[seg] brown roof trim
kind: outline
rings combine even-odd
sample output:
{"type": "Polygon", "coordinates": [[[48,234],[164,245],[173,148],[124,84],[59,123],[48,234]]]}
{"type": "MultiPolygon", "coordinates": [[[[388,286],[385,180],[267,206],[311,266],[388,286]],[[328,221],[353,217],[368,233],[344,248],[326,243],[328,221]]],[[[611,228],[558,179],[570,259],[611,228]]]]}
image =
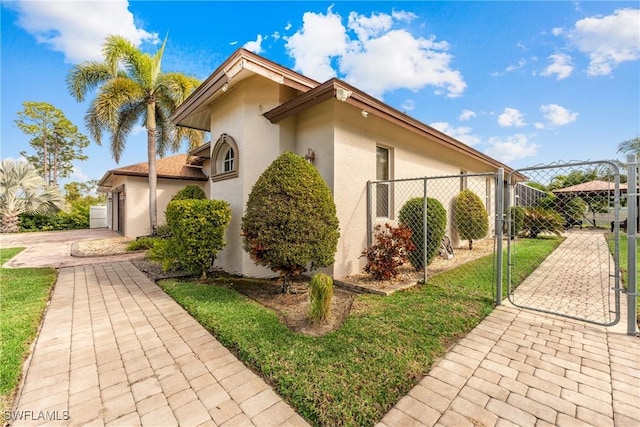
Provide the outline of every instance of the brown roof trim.
{"type": "Polygon", "coordinates": [[[210,159],[210,149],[211,143],[210,141],[192,150],[187,153],[191,156],[194,156],[206,159],[210,159]]]}
{"type": "Polygon", "coordinates": [[[307,91],[312,88],[318,86],[319,82],[305,76],[258,55],[243,48],[241,48],[236,51],[205,80],[176,110],[170,117],[169,120],[178,125],[190,115],[226,84],[230,82],[238,71],[244,68],[255,70],[256,67],[262,68],[281,77],[282,83],[288,86],[301,91],[307,91]]]}
{"type": "MultiPolygon", "coordinates": [[[[381,118],[418,134],[429,137],[436,142],[472,157],[482,162],[498,168],[502,168],[507,172],[513,172],[512,168],[432,127],[427,125],[384,103],[341,80],[333,78],[319,86],[284,103],[262,115],[274,124],[286,118],[297,114],[332,98],[337,98],[338,91],[347,91],[345,102],[381,118]]],[[[341,92],[342,97],[346,92],[341,92]]]]}
{"type": "MultiPolygon", "coordinates": [[[[198,181],[208,181],[207,177],[202,171],[201,167],[188,164],[187,161],[189,156],[186,154],[180,154],[163,158],[157,160],[157,178],[168,179],[198,181]]],[[[98,186],[104,186],[113,176],[125,176],[148,177],[148,162],[142,162],[135,164],[126,166],[108,171],[101,179],[98,183],[98,186]]]]}

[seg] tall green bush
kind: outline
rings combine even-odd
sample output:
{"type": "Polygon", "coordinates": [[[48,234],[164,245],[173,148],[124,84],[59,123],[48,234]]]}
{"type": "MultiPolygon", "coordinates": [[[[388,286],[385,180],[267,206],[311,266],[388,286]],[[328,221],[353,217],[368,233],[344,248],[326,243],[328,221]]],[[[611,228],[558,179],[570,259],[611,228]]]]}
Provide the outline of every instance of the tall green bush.
{"type": "MultiPolygon", "coordinates": [[[[424,215],[424,198],[420,197],[416,197],[411,199],[404,204],[399,213],[399,217],[400,223],[404,224],[412,230],[411,240],[416,249],[408,253],[409,260],[416,270],[420,270],[424,268],[424,257],[425,253],[424,242],[425,231],[423,213],[424,215]]],[[[445,234],[446,224],[446,211],[441,203],[436,199],[427,197],[427,240],[426,257],[427,265],[431,263],[438,253],[443,238],[445,234]]]]}
{"type": "Polygon", "coordinates": [[[224,233],[231,219],[231,209],[227,202],[215,200],[188,199],[190,200],[175,200],[168,204],[166,214],[167,224],[170,228],[171,234],[168,253],[175,255],[180,266],[190,272],[205,277],[214,260],[216,255],[224,246],[224,233]]]}
{"type": "Polygon", "coordinates": [[[291,277],[298,275],[307,270],[327,266],[333,263],[339,236],[339,224],[336,214],[336,208],[330,190],[316,169],[302,157],[287,151],[280,156],[264,171],[255,184],[250,194],[242,221],[243,247],[257,264],[265,266],[280,274],[283,280],[283,292],[288,292],[291,277]]]}
{"type": "Polygon", "coordinates": [[[331,277],[321,273],[316,273],[311,279],[309,287],[310,293],[310,297],[309,318],[313,323],[320,322],[325,322],[329,320],[331,309],[331,305],[333,294],[333,281],[331,277]]]}
{"type": "Polygon", "coordinates": [[[454,226],[457,231],[460,238],[469,241],[469,249],[473,250],[473,240],[484,238],[487,234],[489,225],[488,220],[488,213],[480,197],[472,191],[467,189],[460,192],[454,200],[453,210],[454,226]]]}
{"type": "Polygon", "coordinates": [[[191,184],[186,186],[175,194],[171,200],[172,201],[180,200],[199,199],[207,199],[206,194],[202,188],[195,184],[191,184]]]}

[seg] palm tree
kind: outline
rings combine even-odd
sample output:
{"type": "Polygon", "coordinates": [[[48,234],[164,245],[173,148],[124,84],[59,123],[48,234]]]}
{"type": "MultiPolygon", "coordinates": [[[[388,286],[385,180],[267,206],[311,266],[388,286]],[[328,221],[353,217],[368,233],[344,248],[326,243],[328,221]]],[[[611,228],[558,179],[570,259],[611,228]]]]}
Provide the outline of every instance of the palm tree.
{"type": "Polygon", "coordinates": [[[86,61],[74,66],[67,77],[68,89],[78,102],[82,102],[88,92],[97,90],[96,97],[92,102],[85,116],[86,125],[92,137],[100,146],[103,131],[111,134],[110,144],[113,157],[118,162],[126,144],[126,139],[137,123],[142,122],[147,131],[148,174],[149,184],[149,214],[151,234],[155,234],[157,229],[157,182],[156,159],[157,155],[163,156],[168,149],[176,152],[184,138],[189,141],[190,148],[194,148],[202,144],[203,136],[202,132],[174,126],[168,119],[175,110],[200,83],[197,79],[180,73],[162,73],[161,63],[166,43],[166,39],[154,55],[142,52],[128,40],[120,36],[111,35],[106,38],[102,51],[105,62],[86,61]]]}
{"type": "Polygon", "coordinates": [[[640,136],[635,137],[635,138],[621,142],[618,146],[617,152],[623,154],[634,154],[640,158],[640,136]]]}
{"type": "Polygon", "coordinates": [[[50,213],[60,209],[64,206],[64,198],[57,186],[49,186],[30,163],[20,161],[5,159],[0,162],[0,232],[4,233],[19,232],[19,214],[24,213],[50,213]]]}

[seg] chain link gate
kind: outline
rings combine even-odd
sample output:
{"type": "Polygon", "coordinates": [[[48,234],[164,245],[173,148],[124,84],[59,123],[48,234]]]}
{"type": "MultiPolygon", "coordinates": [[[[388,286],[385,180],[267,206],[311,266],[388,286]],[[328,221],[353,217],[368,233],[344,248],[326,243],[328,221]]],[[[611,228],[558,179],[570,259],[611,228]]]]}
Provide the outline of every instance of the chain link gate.
{"type": "MultiPolygon", "coordinates": [[[[395,227],[404,224],[412,230],[411,240],[416,249],[409,254],[410,265],[406,268],[411,270],[417,279],[426,282],[428,276],[450,269],[469,261],[483,256],[501,254],[502,250],[496,252],[496,242],[502,243],[502,222],[497,222],[497,218],[502,218],[504,204],[502,195],[504,174],[502,170],[497,173],[486,173],[453,175],[407,179],[369,181],[367,187],[367,246],[372,247],[378,233],[384,232],[384,223],[395,227]],[[469,216],[463,221],[456,221],[455,209],[456,199],[464,190],[466,197],[463,203],[469,216]],[[501,238],[496,239],[497,232],[501,238]]],[[[501,271],[497,271],[496,275],[501,275],[501,271]]]]}
{"type": "Polygon", "coordinates": [[[626,227],[626,199],[621,196],[620,174],[616,164],[606,161],[559,164],[521,169],[508,174],[506,192],[506,229],[509,236],[507,247],[507,281],[509,301],[517,307],[539,311],[606,326],[614,325],[620,320],[620,229],[626,227]],[[521,238],[542,238],[562,235],[562,242],[525,281],[516,288],[512,280],[519,266],[518,243],[521,238]],[[516,173],[527,177],[527,183],[518,182],[516,173]]]}

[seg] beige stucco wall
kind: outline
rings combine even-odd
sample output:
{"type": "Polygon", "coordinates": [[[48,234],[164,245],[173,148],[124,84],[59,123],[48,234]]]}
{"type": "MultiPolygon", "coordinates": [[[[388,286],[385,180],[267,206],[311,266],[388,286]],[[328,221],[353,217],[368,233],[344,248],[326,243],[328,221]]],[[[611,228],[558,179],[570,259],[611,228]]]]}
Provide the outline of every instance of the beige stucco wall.
{"type": "MultiPolygon", "coordinates": [[[[290,98],[294,91],[260,77],[252,77],[235,86],[211,106],[211,137],[214,144],[222,132],[232,136],[238,145],[239,177],[205,184],[209,196],[214,199],[226,200],[232,207],[232,220],[226,234],[227,247],[217,256],[216,264],[228,272],[257,277],[273,277],[274,273],[265,268],[256,266],[242,248],[241,219],[251,188],[262,172],[284,151],[292,151],[304,156],[310,147],[316,154],[315,165],[333,193],[337,208],[341,234],[334,265],[324,271],[340,277],[360,272],[364,266],[364,260],[359,257],[367,242],[367,207],[366,182],[376,178],[376,145],[391,149],[392,179],[450,175],[455,177],[427,194],[440,200],[451,213],[451,200],[461,190],[458,176],[462,170],[468,173],[495,172],[488,165],[378,118],[373,113],[364,118],[360,110],[337,100],[327,101],[273,125],[261,115],[290,98]]],[[[410,197],[422,196],[422,183],[414,188],[394,186],[391,221],[397,219],[397,212],[410,197]]],[[[485,201],[492,190],[485,178],[468,178],[467,185],[485,201]]],[[[493,207],[489,206],[489,216],[491,225],[493,207]]],[[[448,234],[453,235],[450,217],[448,234]]],[[[207,161],[203,168],[208,172],[210,166],[207,161]]]]}
{"type": "MultiPolygon", "coordinates": [[[[124,185],[125,198],[125,213],[124,236],[133,238],[150,234],[149,213],[149,190],[147,177],[123,176],[115,176],[111,182],[111,188],[114,189],[121,185],[124,185]]],[[[195,181],[159,178],[157,186],[157,222],[159,226],[165,223],[165,214],[166,208],[171,199],[176,193],[187,185],[194,184],[204,187],[205,182],[195,181]]],[[[111,218],[109,218],[109,229],[113,223],[111,218]]],[[[112,203],[116,203],[115,198],[112,203]]]]}
{"type": "MultiPolygon", "coordinates": [[[[397,126],[378,118],[372,114],[363,117],[360,110],[336,101],[332,101],[335,108],[335,122],[334,194],[341,226],[341,235],[333,271],[334,277],[341,277],[361,271],[365,261],[360,256],[367,243],[367,202],[366,185],[367,181],[376,179],[376,145],[390,149],[391,179],[400,179],[430,176],[459,175],[461,170],[471,173],[493,172],[489,166],[397,126]]],[[[427,195],[441,201],[449,214],[447,234],[452,235],[451,201],[460,190],[460,181],[457,177],[437,182],[429,181],[427,195]]],[[[409,198],[422,196],[424,189],[421,181],[394,184],[391,193],[392,216],[388,219],[381,219],[380,222],[395,221],[399,210],[409,198]]],[[[470,178],[467,184],[485,200],[486,195],[486,177],[470,178]]]]}
{"type": "MultiPolygon", "coordinates": [[[[280,104],[293,95],[291,91],[282,89],[279,84],[257,77],[251,77],[230,89],[226,96],[221,97],[211,108],[211,137],[214,145],[220,134],[225,133],[233,137],[238,147],[238,177],[209,183],[209,195],[212,199],[225,200],[230,204],[232,211],[232,219],[225,236],[227,244],[214,263],[231,273],[257,277],[273,277],[275,273],[268,269],[256,265],[242,248],[241,220],[249,194],[254,184],[262,173],[280,153],[294,147],[295,122],[286,123],[282,126],[272,125],[262,114],[280,104]]],[[[205,167],[211,167],[208,161],[205,167]]]]}

